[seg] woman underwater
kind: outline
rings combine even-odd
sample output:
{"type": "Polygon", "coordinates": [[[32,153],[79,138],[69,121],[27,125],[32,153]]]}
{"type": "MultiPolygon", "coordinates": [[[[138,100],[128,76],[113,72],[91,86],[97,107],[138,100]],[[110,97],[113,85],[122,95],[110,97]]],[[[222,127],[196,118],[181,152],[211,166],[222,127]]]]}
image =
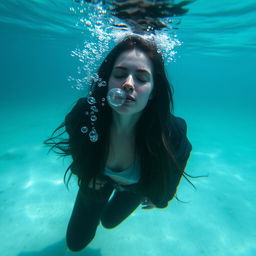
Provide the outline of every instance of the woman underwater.
{"type": "Polygon", "coordinates": [[[144,205],[143,209],[149,209],[153,207],[164,208],[168,206],[168,202],[175,196],[178,185],[182,176],[186,178],[184,170],[191,151],[192,147],[186,135],[187,128],[184,120],[175,116],[171,113],[173,108],[173,100],[171,88],[166,75],[162,56],[153,40],[148,40],[136,35],[126,37],[112,49],[99,68],[97,81],[92,81],[89,96],[79,99],[73,108],[67,115],[63,124],[56,129],[51,137],[44,142],[63,155],[72,155],[72,162],[64,175],[70,170],[69,180],[72,174],[77,175],[79,189],[67,230],[66,239],[68,248],[73,251],[79,251],[89,244],[95,236],[96,230],[100,222],[106,228],[114,228],[130,215],[140,204],[144,205]],[[124,104],[120,106],[113,106],[106,101],[108,91],[113,88],[120,88],[126,92],[126,99],[124,104]],[[89,136],[90,130],[99,137],[92,141],[89,136]],[[59,139],[65,131],[68,135],[68,139],[59,139]],[[57,136],[53,135],[62,128],[66,130],[57,136]],[[95,118],[91,121],[92,113],[95,118]]]}

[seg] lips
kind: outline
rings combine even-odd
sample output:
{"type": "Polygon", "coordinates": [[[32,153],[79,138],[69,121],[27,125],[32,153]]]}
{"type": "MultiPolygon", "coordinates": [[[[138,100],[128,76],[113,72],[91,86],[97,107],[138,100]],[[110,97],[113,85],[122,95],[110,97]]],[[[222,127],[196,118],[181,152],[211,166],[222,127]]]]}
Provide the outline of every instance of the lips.
{"type": "Polygon", "coordinates": [[[136,100],[131,96],[127,95],[126,99],[128,99],[134,101],[136,100]]]}

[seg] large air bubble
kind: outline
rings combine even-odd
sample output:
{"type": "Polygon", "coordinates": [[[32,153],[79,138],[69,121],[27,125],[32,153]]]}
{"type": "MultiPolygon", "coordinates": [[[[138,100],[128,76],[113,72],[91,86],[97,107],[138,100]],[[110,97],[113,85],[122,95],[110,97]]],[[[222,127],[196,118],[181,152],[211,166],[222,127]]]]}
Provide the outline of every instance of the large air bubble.
{"type": "Polygon", "coordinates": [[[126,98],[126,94],[125,91],[119,88],[113,88],[109,90],[107,96],[107,100],[110,105],[114,107],[118,107],[124,104],[126,98]]]}

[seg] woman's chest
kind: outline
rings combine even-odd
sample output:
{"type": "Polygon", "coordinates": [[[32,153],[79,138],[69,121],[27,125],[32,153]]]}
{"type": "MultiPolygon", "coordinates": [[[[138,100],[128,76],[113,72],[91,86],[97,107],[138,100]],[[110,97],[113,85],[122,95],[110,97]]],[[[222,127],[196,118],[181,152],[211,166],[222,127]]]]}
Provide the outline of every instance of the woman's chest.
{"type": "Polygon", "coordinates": [[[124,170],[128,168],[134,163],[135,157],[135,150],[134,141],[131,139],[120,139],[116,138],[111,141],[110,145],[110,149],[106,164],[107,168],[108,168],[115,171],[119,171],[124,170]]]}

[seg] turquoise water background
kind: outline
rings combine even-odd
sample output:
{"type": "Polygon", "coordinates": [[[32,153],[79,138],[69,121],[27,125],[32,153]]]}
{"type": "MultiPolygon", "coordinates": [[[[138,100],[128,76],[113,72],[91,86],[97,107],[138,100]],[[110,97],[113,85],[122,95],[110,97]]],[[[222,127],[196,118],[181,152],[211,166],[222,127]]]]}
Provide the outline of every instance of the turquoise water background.
{"type": "Polygon", "coordinates": [[[70,190],[65,189],[62,179],[70,159],[63,160],[52,154],[47,155],[47,150],[42,143],[61,122],[78,97],[83,96],[85,92],[72,89],[68,77],[76,77],[79,61],[70,55],[72,51],[83,44],[84,39],[91,38],[87,29],[75,25],[79,16],[69,10],[75,4],[70,1],[32,1],[10,0],[0,2],[0,65],[0,114],[1,118],[0,135],[0,234],[1,256],[50,256],[75,255],[104,256],[130,255],[137,256],[161,255],[184,256],[256,256],[256,192],[255,188],[256,176],[256,75],[256,32],[255,25],[256,5],[254,0],[238,1],[230,0],[203,1],[199,0],[188,6],[190,10],[188,14],[181,18],[181,23],[176,33],[183,46],[176,48],[175,61],[165,64],[174,89],[175,115],[183,117],[187,121],[189,138],[193,146],[193,150],[187,168],[188,173],[192,175],[208,174],[208,178],[191,179],[198,189],[196,191],[183,179],[180,185],[177,196],[187,204],[173,200],[166,209],[143,210],[139,208],[123,223],[113,230],[107,230],[99,226],[95,239],[86,249],[78,253],[67,252],[65,244],[65,232],[75,199],[77,188],[75,179],[72,180],[70,190]]]}

